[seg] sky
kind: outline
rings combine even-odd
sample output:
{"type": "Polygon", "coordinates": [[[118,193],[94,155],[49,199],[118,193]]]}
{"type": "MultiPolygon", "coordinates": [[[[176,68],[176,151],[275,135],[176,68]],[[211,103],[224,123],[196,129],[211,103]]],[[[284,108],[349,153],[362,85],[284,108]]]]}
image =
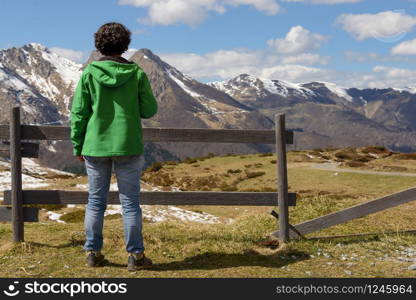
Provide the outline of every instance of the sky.
{"type": "Polygon", "coordinates": [[[141,48],[147,48],[181,71],[203,82],[227,80],[244,73],[263,78],[276,79],[299,83],[315,81],[333,82],[346,87],[371,88],[398,87],[416,87],[416,0],[86,0],[57,1],[53,0],[2,0],[0,14],[0,48],[19,47],[32,42],[40,43],[61,55],[81,63],[87,59],[90,52],[94,50],[93,35],[100,25],[113,21],[125,24],[133,33],[130,53],[141,48]]]}

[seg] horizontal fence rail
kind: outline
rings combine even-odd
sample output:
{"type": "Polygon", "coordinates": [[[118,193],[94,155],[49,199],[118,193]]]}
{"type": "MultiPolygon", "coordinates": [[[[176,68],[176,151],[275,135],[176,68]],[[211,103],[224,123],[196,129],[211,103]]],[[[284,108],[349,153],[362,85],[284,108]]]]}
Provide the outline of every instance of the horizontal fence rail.
{"type": "MultiPolygon", "coordinates": [[[[252,129],[248,130],[236,129],[193,129],[171,128],[155,128],[143,128],[143,142],[202,142],[225,143],[253,143],[276,144],[275,130],[260,130],[252,129]]],[[[21,125],[21,139],[26,140],[70,140],[70,127],[60,126],[47,126],[21,125]]],[[[9,125],[0,125],[0,139],[9,139],[9,125]]],[[[293,144],[293,131],[286,131],[285,136],[286,144],[293,144]]]]}
{"type": "MultiPolygon", "coordinates": [[[[23,221],[26,222],[38,222],[38,214],[39,208],[33,207],[23,207],[23,221]]],[[[11,222],[12,220],[12,208],[10,207],[0,207],[0,222],[11,222]]]]}
{"type": "MultiPolygon", "coordinates": [[[[277,206],[278,192],[202,192],[194,191],[172,192],[142,191],[140,194],[140,205],[208,205],[231,206],[277,206]]],[[[47,190],[22,190],[23,205],[44,204],[87,204],[88,192],[77,191],[47,190]]],[[[115,191],[110,191],[108,197],[108,204],[120,204],[119,199],[119,194],[115,191]]],[[[7,189],[4,193],[4,202],[6,205],[11,204],[11,191],[7,189]]],[[[292,206],[296,205],[296,193],[289,193],[289,201],[288,205],[292,206]]]]}
{"type": "MultiPolygon", "coordinates": [[[[293,144],[294,132],[285,129],[285,119],[284,114],[277,114],[275,118],[275,129],[221,129],[199,128],[162,128],[158,127],[142,128],[142,136],[143,142],[179,142],[272,144],[276,145],[277,187],[277,192],[244,192],[180,191],[140,191],[140,204],[145,205],[204,205],[227,206],[264,206],[279,207],[280,228],[284,233],[279,236],[284,243],[288,240],[288,211],[287,206],[296,206],[296,193],[288,193],[287,177],[286,144],[293,144]]],[[[22,157],[30,157],[35,158],[39,156],[39,144],[32,141],[40,140],[47,141],[58,140],[71,141],[71,126],[33,125],[25,125],[20,122],[20,105],[11,107],[10,121],[9,125],[0,125],[0,153],[10,156],[11,172],[11,189],[4,192],[4,206],[0,206],[0,221],[11,221],[13,229],[13,242],[24,242],[24,222],[38,222],[38,212],[42,205],[48,205],[87,204],[89,193],[85,191],[43,190],[22,190],[22,157]]],[[[107,204],[120,204],[118,191],[109,191],[107,200],[107,204]]],[[[278,214],[273,209],[274,217],[278,214]]]]}
{"type": "MultiPolygon", "coordinates": [[[[35,143],[26,142],[22,142],[21,145],[21,149],[20,147],[22,157],[34,158],[38,158],[39,154],[39,144],[35,143]]],[[[3,142],[0,146],[0,154],[10,156],[10,145],[9,143],[5,143],[3,142]]]]}

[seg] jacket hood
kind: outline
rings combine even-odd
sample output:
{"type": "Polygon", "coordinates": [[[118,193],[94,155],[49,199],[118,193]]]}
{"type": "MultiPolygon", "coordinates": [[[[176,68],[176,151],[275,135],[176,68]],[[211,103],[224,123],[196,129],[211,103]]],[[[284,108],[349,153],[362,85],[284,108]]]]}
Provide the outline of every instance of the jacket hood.
{"type": "Polygon", "coordinates": [[[89,70],[92,75],[101,85],[109,87],[117,87],[122,85],[126,83],[131,77],[136,75],[138,70],[138,65],[133,63],[129,64],[107,60],[105,61],[95,61],[89,64],[89,70]]]}

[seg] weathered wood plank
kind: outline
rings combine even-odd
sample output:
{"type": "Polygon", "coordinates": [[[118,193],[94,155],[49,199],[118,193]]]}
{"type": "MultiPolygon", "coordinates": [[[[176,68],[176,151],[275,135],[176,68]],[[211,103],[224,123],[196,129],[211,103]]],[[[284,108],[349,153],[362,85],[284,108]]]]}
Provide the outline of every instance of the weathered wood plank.
{"type": "MultiPolygon", "coordinates": [[[[39,144],[35,143],[26,142],[22,142],[21,145],[21,156],[24,157],[33,158],[37,158],[39,155],[39,144]]],[[[10,156],[10,144],[2,143],[4,144],[0,144],[0,153],[4,154],[5,155],[10,156]]]]}
{"type": "MultiPolygon", "coordinates": [[[[240,206],[276,206],[276,200],[278,196],[276,192],[200,192],[196,191],[170,192],[142,191],[140,194],[140,202],[144,205],[213,205],[226,206],[231,205],[240,206]]],[[[88,192],[80,191],[39,190],[23,190],[23,204],[87,204],[88,192]]],[[[118,192],[113,191],[109,193],[108,204],[119,204],[118,192]]],[[[296,194],[290,192],[289,197],[289,205],[295,206],[296,202],[296,194]]],[[[10,204],[10,190],[4,191],[4,204],[10,204]]]]}
{"type": "MultiPolygon", "coordinates": [[[[329,214],[295,225],[295,228],[303,235],[314,232],[358,218],[390,208],[416,200],[416,188],[413,188],[406,190],[390,195],[345,209],[334,213],[329,214]]],[[[278,230],[271,235],[278,237],[280,232],[278,230]]],[[[297,235],[291,232],[291,237],[296,237],[297,235]]]]}
{"type": "MultiPolygon", "coordinates": [[[[39,208],[33,207],[24,207],[22,213],[23,211],[23,218],[24,222],[38,222],[38,214],[39,208]]],[[[4,207],[0,207],[0,222],[11,222],[12,220],[12,208],[10,207],[6,207],[2,206],[4,207]]]]}
{"type": "Polygon", "coordinates": [[[5,140],[9,140],[10,138],[10,129],[9,125],[0,125],[0,139],[5,140]]]}
{"type": "MultiPolygon", "coordinates": [[[[155,128],[143,128],[143,138],[144,142],[202,142],[225,143],[254,143],[275,144],[275,130],[269,130],[221,129],[203,129],[195,128],[191,129],[171,128],[155,128]]],[[[45,126],[23,125],[21,127],[22,139],[27,140],[70,140],[70,128],[63,126],[45,126]]],[[[8,125],[0,125],[0,139],[9,139],[8,125]]],[[[293,131],[286,131],[285,136],[287,144],[293,144],[293,131]]]]}
{"type": "Polygon", "coordinates": [[[22,201],[22,167],[21,144],[20,106],[15,106],[11,108],[10,123],[10,150],[11,172],[11,198],[12,212],[11,216],[13,232],[13,242],[24,242],[24,225],[22,201]]]}
{"type": "MultiPolygon", "coordinates": [[[[230,129],[187,129],[165,128],[145,128],[143,132],[144,141],[155,142],[163,141],[176,142],[201,142],[224,143],[256,143],[275,144],[275,134],[274,130],[252,130],[230,129]]],[[[293,132],[289,130],[286,134],[286,143],[291,144],[293,143],[293,132]]]]}
{"type": "MultiPolygon", "coordinates": [[[[22,139],[27,140],[70,140],[70,127],[61,126],[29,125],[21,125],[21,135],[22,139]]],[[[0,139],[8,140],[10,136],[9,133],[9,125],[0,125],[0,139]]]]}
{"type": "Polygon", "coordinates": [[[276,144],[277,166],[277,189],[279,192],[278,196],[279,216],[279,225],[280,231],[279,238],[281,242],[287,242],[289,239],[289,222],[288,199],[288,191],[287,166],[286,151],[285,134],[284,136],[285,128],[285,114],[275,114],[275,123],[276,129],[275,133],[276,137],[276,144]]]}

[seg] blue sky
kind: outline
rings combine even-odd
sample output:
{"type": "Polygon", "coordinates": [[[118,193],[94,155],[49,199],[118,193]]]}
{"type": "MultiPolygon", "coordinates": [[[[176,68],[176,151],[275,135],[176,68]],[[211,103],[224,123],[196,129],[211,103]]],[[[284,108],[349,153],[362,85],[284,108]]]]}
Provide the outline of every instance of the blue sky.
{"type": "Polygon", "coordinates": [[[314,80],[329,81],[348,86],[367,87],[393,86],[397,87],[416,86],[416,0],[410,0],[153,0],[77,0],[67,1],[45,0],[2,0],[0,35],[0,48],[18,47],[31,42],[40,43],[63,55],[82,62],[93,49],[93,34],[102,23],[116,21],[125,24],[134,33],[131,49],[148,48],[179,69],[202,81],[228,79],[241,73],[249,73],[256,76],[298,82],[305,82],[314,80]]]}

